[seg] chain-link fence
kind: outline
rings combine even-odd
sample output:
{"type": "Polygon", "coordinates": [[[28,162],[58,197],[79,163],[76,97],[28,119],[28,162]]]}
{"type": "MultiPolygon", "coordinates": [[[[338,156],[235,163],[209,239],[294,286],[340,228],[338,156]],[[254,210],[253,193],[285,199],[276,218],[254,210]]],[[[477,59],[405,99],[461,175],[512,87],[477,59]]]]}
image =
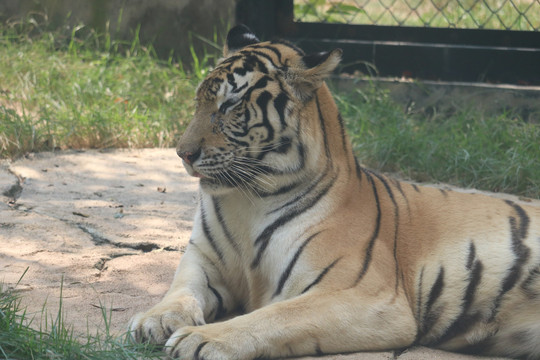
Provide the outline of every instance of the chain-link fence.
{"type": "Polygon", "coordinates": [[[296,21],[356,24],[407,26],[479,29],[521,30],[532,31],[540,31],[540,0],[294,0],[294,15],[296,21]]]}

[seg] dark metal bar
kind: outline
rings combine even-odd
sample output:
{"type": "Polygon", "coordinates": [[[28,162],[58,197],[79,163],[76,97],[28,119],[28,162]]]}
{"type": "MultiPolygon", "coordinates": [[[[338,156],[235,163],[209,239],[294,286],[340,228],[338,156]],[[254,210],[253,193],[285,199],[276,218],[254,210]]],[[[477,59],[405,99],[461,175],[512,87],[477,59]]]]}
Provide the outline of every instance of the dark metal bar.
{"type": "Polygon", "coordinates": [[[293,0],[240,0],[237,10],[237,20],[249,26],[264,39],[279,37],[291,40],[296,43],[307,52],[328,50],[338,47],[344,49],[344,55],[342,71],[352,72],[356,70],[368,72],[375,66],[378,76],[407,77],[432,80],[509,83],[524,85],[540,85],[540,32],[524,31],[387,26],[314,23],[295,22],[293,0]]]}
{"type": "Polygon", "coordinates": [[[331,24],[321,23],[307,23],[295,22],[286,27],[286,31],[275,34],[279,36],[299,38],[313,38],[385,41],[397,41],[427,43],[505,47],[521,47],[540,48],[540,32],[528,31],[520,31],[498,30],[441,28],[419,27],[366,25],[331,24]]]}
{"type": "Polygon", "coordinates": [[[510,83],[524,85],[540,85],[540,50],[496,48],[471,46],[448,46],[444,44],[429,44],[405,42],[359,41],[312,39],[296,39],[291,39],[307,52],[315,52],[328,50],[339,47],[344,50],[341,72],[352,72],[356,70],[367,73],[385,77],[406,77],[430,80],[505,83],[510,83]]]}

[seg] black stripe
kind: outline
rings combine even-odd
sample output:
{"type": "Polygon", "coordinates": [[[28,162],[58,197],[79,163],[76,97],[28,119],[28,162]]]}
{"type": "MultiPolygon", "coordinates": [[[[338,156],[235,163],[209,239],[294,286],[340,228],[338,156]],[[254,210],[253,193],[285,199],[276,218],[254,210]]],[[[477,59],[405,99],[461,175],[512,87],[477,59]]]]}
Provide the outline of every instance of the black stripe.
{"type": "Polygon", "coordinates": [[[246,83],[245,83],[239,87],[233,90],[232,92],[234,93],[238,93],[243,90],[249,85],[247,81],[246,83]]]}
{"type": "Polygon", "coordinates": [[[372,259],[372,250],[379,233],[381,224],[381,209],[377,190],[376,185],[371,175],[365,170],[363,171],[372,187],[372,189],[375,200],[377,212],[375,227],[373,232],[368,243],[368,245],[365,251],[365,256],[363,265],[360,271],[354,284],[357,285],[361,280],[367,271],[372,259]]]}
{"type": "Polygon", "coordinates": [[[324,146],[327,159],[331,158],[330,148],[328,142],[325,124],[324,122],[325,120],[323,116],[319,101],[319,98],[317,94],[315,98],[317,107],[319,120],[320,122],[321,132],[323,136],[324,146]]]}
{"type": "Polygon", "coordinates": [[[305,165],[305,151],[303,145],[304,144],[299,143],[297,146],[297,152],[299,156],[300,160],[298,167],[292,171],[296,171],[304,169],[305,165]]]}
{"type": "Polygon", "coordinates": [[[310,193],[319,185],[320,181],[326,177],[328,173],[328,172],[327,168],[324,172],[315,179],[308,188],[298,195],[284,204],[277,208],[272,210],[266,214],[271,214],[281,210],[306,198],[306,196],[310,193]]]}
{"type": "Polygon", "coordinates": [[[362,168],[358,161],[359,160],[355,157],[354,156],[355,163],[356,173],[358,180],[362,181],[362,168]]]}
{"type": "MultiPolygon", "coordinates": [[[[269,55],[263,52],[254,50],[248,50],[240,52],[250,57],[256,58],[256,56],[258,56],[268,60],[273,67],[277,68],[281,68],[281,65],[275,63],[274,59],[269,55]]],[[[255,63],[260,66],[258,67],[264,66],[264,73],[268,73],[268,69],[261,60],[257,58],[257,62],[255,63]]]]}
{"type": "MultiPolygon", "coordinates": [[[[271,46],[269,46],[266,44],[263,45],[261,44],[253,46],[252,45],[252,49],[258,49],[271,51],[275,54],[278,59],[279,62],[282,63],[281,59],[282,55],[279,49],[275,47],[271,46]]],[[[266,57],[270,57],[270,55],[261,52],[256,50],[252,51],[252,52],[259,55],[263,55],[266,57]]]]}
{"type": "Polygon", "coordinates": [[[512,228],[512,232],[516,232],[516,236],[517,236],[521,239],[525,239],[527,236],[530,220],[526,212],[522,207],[517,204],[516,204],[509,200],[504,201],[515,209],[519,217],[520,221],[519,226],[519,230],[517,227],[516,229],[512,228]]]}
{"type": "MultiPolygon", "coordinates": [[[[289,174],[297,172],[303,169],[305,165],[305,156],[304,149],[302,144],[297,144],[296,149],[299,159],[298,165],[294,168],[290,167],[285,170],[278,170],[271,166],[267,166],[263,165],[258,166],[258,169],[267,174],[280,175],[285,174],[289,174]]],[[[271,152],[267,151],[262,153],[258,156],[257,155],[257,160],[263,160],[266,155],[271,152]]]]}
{"type": "MultiPolygon", "coordinates": [[[[257,110],[253,104],[254,103],[250,103],[249,105],[244,108],[244,119],[239,122],[232,122],[227,125],[230,130],[231,134],[237,137],[244,137],[248,135],[249,131],[248,125],[251,119],[251,110],[256,114],[257,110]]],[[[241,146],[248,147],[251,145],[247,142],[241,141],[231,137],[227,136],[229,140],[233,142],[239,144],[237,143],[248,144],[241,146]]]]}
{"type": "Polygon", "coordinates": [[[205,342],[200,343],[196,349],[195,353],[194,354],[194,359],[197,360],[205,360],[205,358],[204,357],[200,357],[200,353],[203,347],[207,345],[209,342],[207,341],[203,341],[205,342]]]}
{"type": "Polygon", "coordinates": [[[239,54],[234,54],[229,57],[223,60],[224,61],[220,63],[216,69],[222,68],[228,70],[229,72],[231,68],[235,63],[236,61],[242,59],[243,56],[239,54]]]}
{"type": "Polygon", "coordinates": [[[519,218],[519,223],[515,217],[511,216],[509,218],[511,233],[512,250],[516,258],[513,264],[503,280],[500,291],[495,299],[491,315],[488,321],[493,321],[497,315],[502,301],[503,296],[515,286],[522,273],[522,267],[528,259],[530,254],[530,249],[525,246],[522,241],[524,240],[527,235],[529,223],[529,218],[525,211],[519,205],[507,200],[505,202],[514,208],[519,218]]]}
{"type": "Polygon", "coordinates": [[[271,152],[276,153],[285,154],[291,149],[292,145],[292,140],[288,137],[282,136],[277,143],[270,144],[265,146],[261,149],[261,153],[257,157],[258,160],[262,160],[266,155],[267,154],[271,152]]]}
{"type": "Polygon", "coordinates": [[[238,137],[243,137],[247,135],[247,130],[246,130],[242,132],[238,132],[232,131],[231,132],[233,136],[226,134],[224,135],[227,137],[227,141],[231,143],[236,144],[238,147],[249,148],[251,144],[249,142],[243,141],[238,139],[238,137]]]}
{"type": "Polygon", "coordinates": [[[324,353],[321,349],[320,345],[317,341],[315,348],[315,353],[317,356],[321,356],[325,354],[324,353]]]}
{"type": "Polygon", "coordinates": [[[426,303],[425,315],[426,314],[430,312],[433,305],[438,298],[441,294],[444,286],[444,267],[441,266],[437,278],[432,287],[426,303]]]}
{"type": "Polygon", "coordinates": [[[298,181],[286,185],[281,187],[275,191],[273,192],[261,192],[257,193],[262,197],[275,196],[281,195],[293,190],[301,184],[302,184],[302,181],[298,181]]]}
{"type": "Polygon", "coordinates": [[[402,286],[406,299],[410,302],[411,302],[412,298],[410,294],[409,293],[409,288],[410,287],[406,286],[404,271],[402,269],[400,272],[400,276],[402,284],[404,284],[403,288],[402,286]]]}
{"type": "Polygon", "coordinates": [[[247,101],[251,101],[251,95],[255,90],[264,88],[269,84],[267,83],[273,81],[273,79],[268,76],[263,76],[251,87],[247,90],[244,96],[247,101]]]}
{"type": "Polygon", "coordinates": [[[209,243],[221,262],[224,263],[224,257],[222,252],[219,248],[215,240],[211,234],[210,229],[208,225],[206,213],[203,203],[201,198],[200,204],[201,202],[201,209],[202,225],[204,234],[209,243]]]}
{"type": "Polygon", "coordinates": [[[419,187],[415,184],[411,184],[411,185],[416,192],[420,192],[420,191],[419,187]]]}
{"type": "Polygon", "coordinates": [[[208,288],[213,294],[216,298],[217,302],[217,310],[214,319],[219,319],[223,317],[227,312],[224,306],[223,302],[223,298],[222,296],[215,288],[210,285],[210,281],[208,276],[205,272],[205,274],[207,281],[207,286],[208,288]]]}
{"type": "MultiPolygon", "coordinates": [[[[204,93],[209,93],[215,96],[216,96],[221,84],[224,80],[220,78],[210,78],[205,80],[204,80],[202,84],[201,84],[197,93],[199,94],[204,93]]],[[[208,98],[208,94],[206,94],[205,98],[208,98]]]]}
{"type": "Polygon", "coordinates": [[[281,293],[285,283],[291,275],[293,267],[294,267],[304,249],[314,237],[318,235],[321,232],[317,232],[306,239],[300,246],[284,271],[281,276],[276,290],[272,297],[278,296],[281,293]]]}
{"type": "Polygon", "coordinates": [[[257,124],[248,129],[251,130],[256,127],[260,127],[262,126],[267,129],[267,138],[261,141],[265,142],[269,142],[274,139],[274,130],[269,120],[268,115],[268,104],[272,98],[271,93],[267,91],[263,91],[256,100],[256,104],[260,107],[262,114],[262,124],[257,124]]]}
{"type": "Polygon", "coordinates": [[[407,200],[406,196],[403,189],[402,190],[401,182],[396,179],[392,179],[392,181],[395,186],[398,190],[404,199],[407,200]]]}
{"type": "Polygon", "coordinates": [[[401,185],[401,182],[395,179],[392,179],[392,181],[395,186],[398,190],[401,195],[405,201],[408,213],[410,214],[410,208],[409,201],[401,185]]]}
{"type": "Polygon", "coordinates": [[[204,257],[204,260],[210,264],[212,268],[217,269],[219,268],[212,258],[209,257],[206,253],[202,251],[198,244],[191,240],[190,241],[189,243],[191,247],[195,248],[197,252],[200,256],[204,257]]]}
{"type": "Polygon", "coordinates": [[[469,254],[466,266],[467,270],[471,270],[472,267],[476,258],[476,249],[474,243],[471,241],[469,248],[469,254]]]}
{"type": "Polygon", "coordinates": [[[530,272],[528,276],[522,284],[521,286],[524,291],[529,299],[540,297],[540,290],[539,290],[532,288],[533,283],[540,277],[540,266],[538,266],[530,272]]]}
{"type": "Polygon", "coordinates": [[[232,73],[229,73],[226,75],[228,83],[231,85],[233,92],[237,87],[237,86],[236,82],[232,73]]]}
{"type": "MultiPolygon", "coordinates": [[[[256,166],[260,171],[269,175],[276,175],[289,174],[297,172],[303,169],[305,165],[305,155],[303,147],[300,143],[296,147],[299,158],[299,162],[296,168],[288,168],[285,170],[279,170],[271,166],[261,165],[256,166]]],[[[263,160],[264,158],[269,152],[261,152],[261,155],[257,157],[257,160],[263,160]]]]}
{"type": "Polygon", "coordinates": [[[240,252],[238,245],[235,241],[228,228],[224,220],[223,215],[221,211],[221,207],[218,199],[214,197],[212,197],[212,201],[214,205],[214,211],[219,222],[226,239],[229,243],[234,249],[236,253],[240,252]]]}
{"type": "Polygon", "coordinates": [[[395,291],[397,292],[399,284],[399,278],[398,274],[399,270],[399,265],[397,255],[397,243],[399,228],[399,208],[395,199],[393,192],[390,187],[388,183],[384,177],[374,172],[367,170],[370,174],[375,176],[378,180],[382,182],[392,203],[394,207],[394,233],[393,250],[393,254],[395,265],[395,291]]]}
{"type": "Polygon", "coordinates": [[[282,91],[274,100],[274,106],[278,114],[280,120],[281,126],[281,130],[284,130],[287,126],[285,115],[285,111],[287,103],[289,99],[286,93],[285,94],[282,89],[282,91]]]}
{"type": "MultiPolygon", "coordinates": [[[[342,142],[342,144],[343,150],[345,154],[349,154],[348,149],[348,144],[345,127],[343,118],[341,114],[341,113],[338,112],[337,119],[338,117],[338,122],[340,126],[340,131],[342,142]]],[[[350,170],[350,164],[349,166],[349,172],[350,170]]]]}
{"type": "Polygon", "coordinates": [[[440,311],[431,311],[433,306],[436,301],[440,296],[444,287],[444,269],[441,265],[437,278],[432,287],[429,294],[424,311],[423,318],[421,326],[422,326],[421,336],[427,334],[431,329],[438,319],[440,315],[440,311]]]}
{"type": "Polygon", "coordinates": [[[312,207],[328,192],[333,185],[336,175],[331,178],[326,186],[314,196],[305,200],[306,204],[301,204],[287,212],[265,228],[255,241],[255,245],[259,246],[256,256],[252,262],[251,267],[254,268],[258,266],[262,257],[262,255],[268,245],[271,237],[276,229],[286,224],[312,207]]]}
{"type": "Polygon", "coordinates": [[[286,40],[277,38],[279,39],[274,39],[270,42],[273,44],[279,44],[284,45],[290,48],[296,52],[299,56],[301,56],[305,55],[304,51],[298,47],[294,44],[286,40]]]}
{"type": "Polygon", "coordinates": [[[476,322],[480,320],[480,313],[470,314],[468,313],[472,304],[475,295],[481,279],[483,269],[483,265],[480,261],[476,259],[476,250],[473,242],[471,242],[469,250],[469,256],[466,267],[469,272],[468,279],[469,283],[462,298],[461,310],[460,314],[439,338],[439,339],[431,345],[441,344],[451,339],[460,334],[464,333],[473,326],[476,322]]]}
{"type": "Polygon", "coordinates": [[[459,351],[467,354],[476,355],[485,355],[490,349],[491,351],[494,345],[495,345],[494,340],[492,337],[488,337],[488,338],[480,340],[477,342],[460,349],[459,351]]]}
{"type": "Polygon", "coordinates": [[[283,64],[282,58],[282,54],[280,50],[276,47],[270,46],[266,46],[263,48],[273,52],[277,57],[280,64],[283,64]]]}
{"type": "MultiPolygon", "coordinates": [[[[249,70],[250,73],[251,71],[252,73],[253,69],[251,66],[247,66],[243,65],[245,66],[235,68],[233,71],[234,74],[237,74],[241,76],[245,76],[249,70]]],[[[230,72],[230,67],[229,70],[230,72]]],[[[239,56],[238,58],[240,58],[239,56]]]]}
{"type": "MultiPolygon", "coordinates": [[[[422,266],[420,273],[418,285],[416,306],[416,319],[418,324],[422,323],[421,322],[423,310],[423,295],[422,291],[423,283],[423,278],[424,274],[425,266],[422,266]]],[[[418,331],[417,336],[419,333],[418,331]]]]}
{"type": "MultiPolygon", "coordinates": [[[[252,52],[243,51],[242,54],[245,55],[244,59],[243,66],[248,68],[248,71],[252,71],[255,67],[259,71],[264,74],[268,74],[269,72],[268,68],[266,66],[263,61],[253,54],[256,52],[250,53],[252,52]]],[[[262,56],[266,58],[268,56],[262,56]]]]}
{"type": "Polygon", "coordinates": [[[317,278],[304,289],[301,293],[302,294],[306,293],[308,291],[313,287],[322,281],[322,280],[325,276],[341,259],[341,257],[335,260],[322,271],[317,278]]]}

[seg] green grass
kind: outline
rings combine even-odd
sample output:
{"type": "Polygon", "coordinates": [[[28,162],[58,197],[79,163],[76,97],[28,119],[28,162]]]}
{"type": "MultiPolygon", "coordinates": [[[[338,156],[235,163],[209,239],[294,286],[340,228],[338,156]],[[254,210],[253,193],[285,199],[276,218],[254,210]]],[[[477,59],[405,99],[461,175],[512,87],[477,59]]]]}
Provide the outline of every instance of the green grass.
{"type": "Polygon", "coordinates": [[[16,157],[28,152],[64,148],[149,147],[174,146],[176,136],[182,131],[190,119],[193,109],[194,88],[208,67],[208,58],[197,59],[197,72],[187,73],[180,64],[157,59],[152,47],[141,46],[136,33],[132,42],[124,43],[111,41],[110,35],[98,35],[84,27],[62,32],[37,31],[32,22],[19,26],[3,26],[0,30],[0,134],[0,157],[16,157]]]}
{"type": "Polygon", "coordinates": [[[360,161],[370,167],[381,171],[401,174],[404,178],[419,181],[442,182],[464,187],[472,187],[488,191],[505,192],[540,199],[540,147],[538,143],[540,136],[540,124],[525,122],[510,114],[501,114],[497,116],[488,116],[474,109],[458,109],[455,113],[443,115],[407,114],[389,98],[388,93],[373,87],[366,91],[357,90],[347,94],[336,94],[335,97],[347,123],[355,149],[360,161]]]}
{"type": "MultiPolygon", "coordinates": [[[[25,309],[21,307],[21,301],[14,291],[3,290],[0,284],[0,359],[13,360],[39,360],[43,359],[98,360],[163,359],[165,355],[154,347],[146,344],[136,344],[132,342],[127,334],[119,337],[111,335],[109,330],[112,319],[112,312],[102,307],[102,311],[105,327],[93,333],[89,330],[85,337],[76,337],[69,325],[64,322],[63,308],[61,301],[57,313],[49,317],[45,310],[38,316],[33,316],[27,313],[25,309]]],[[[60,300],[62,297],[62,286],[60,286],[60,300]]]]}

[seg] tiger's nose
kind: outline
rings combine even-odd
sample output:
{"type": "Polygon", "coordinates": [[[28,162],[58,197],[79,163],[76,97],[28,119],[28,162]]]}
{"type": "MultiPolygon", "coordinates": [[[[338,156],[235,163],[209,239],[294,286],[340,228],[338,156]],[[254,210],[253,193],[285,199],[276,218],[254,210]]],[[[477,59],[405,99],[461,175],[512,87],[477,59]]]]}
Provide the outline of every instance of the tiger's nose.
{"type": "Polygon", "coordinates": [[[201,153],[201,149],[200,148],[195,151],[196,152],[190,151],[182,151],[181,149],[177,149],[177,153],[179,157],[183,159],[186,163],[191,165],[192,163],[198,159],[201,153]]]}

